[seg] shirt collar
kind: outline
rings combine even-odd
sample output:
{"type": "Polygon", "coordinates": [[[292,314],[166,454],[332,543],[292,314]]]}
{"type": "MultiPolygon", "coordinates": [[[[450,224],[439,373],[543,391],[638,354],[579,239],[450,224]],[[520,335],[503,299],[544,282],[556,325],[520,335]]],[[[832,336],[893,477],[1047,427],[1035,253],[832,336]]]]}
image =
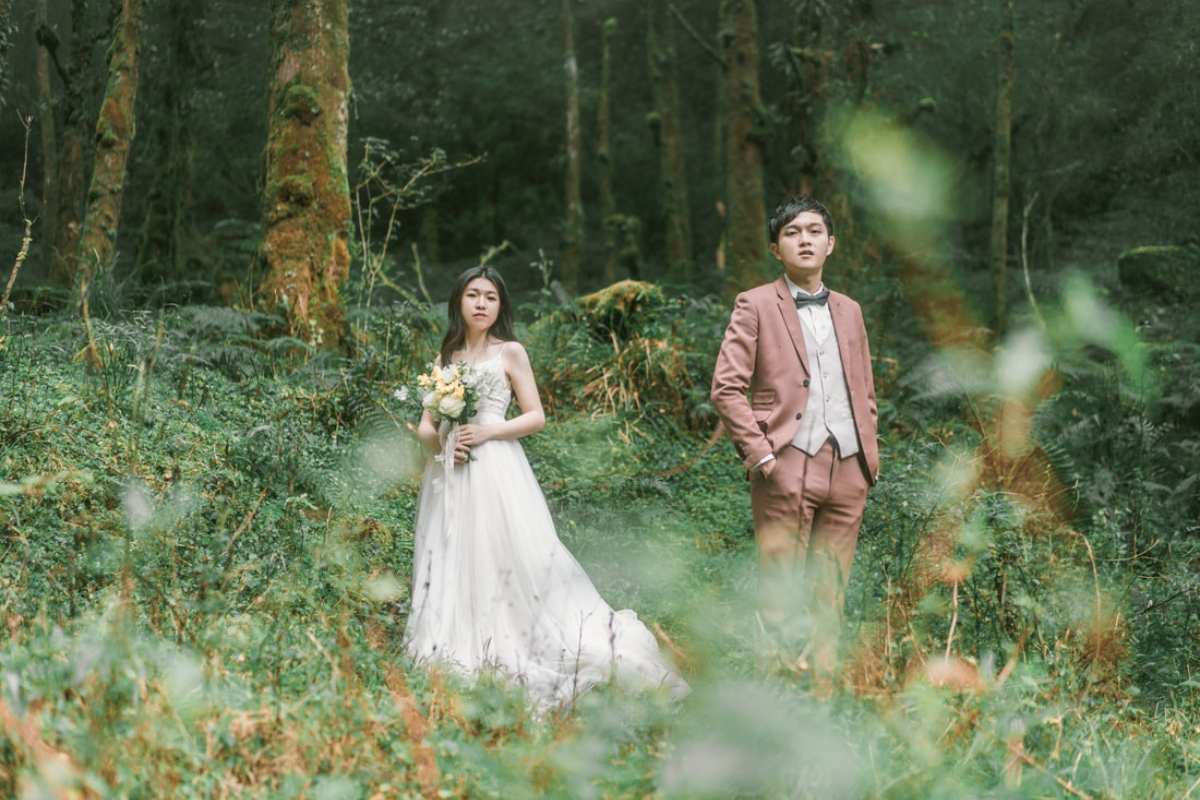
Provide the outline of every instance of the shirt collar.
{"type": "MultiPolygon", "coordinates": [[[[793,282],[790,279],[785,272],[784,277],[789,289],[790,294],[794,297],[797,293],[810,296],[813,295],[799,287],[793,282]]],[[[818,293],[825,288],[823,282],[822,282],[818,288],[818,293]]]]}

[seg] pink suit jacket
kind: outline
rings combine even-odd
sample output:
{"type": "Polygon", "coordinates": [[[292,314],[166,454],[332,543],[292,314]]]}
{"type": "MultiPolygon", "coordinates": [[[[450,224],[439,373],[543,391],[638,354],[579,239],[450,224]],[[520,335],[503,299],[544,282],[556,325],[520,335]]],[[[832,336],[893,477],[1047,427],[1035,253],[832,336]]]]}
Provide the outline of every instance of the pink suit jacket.
{"type": "MultiPolygon", "coordinates": [[[[808,401],[810,369],[803,331],[784,276],[774,282],[739,294],[714,369],[711,399],[748,471],[767,455],[790,445],[808,401]]],[[[848,296],[831,291],[828,302],[841,355],[860,447],[859,460],[869,484],[873,485],[878,475],[877,411],[869,344],[860,306],[848,296]]]]}

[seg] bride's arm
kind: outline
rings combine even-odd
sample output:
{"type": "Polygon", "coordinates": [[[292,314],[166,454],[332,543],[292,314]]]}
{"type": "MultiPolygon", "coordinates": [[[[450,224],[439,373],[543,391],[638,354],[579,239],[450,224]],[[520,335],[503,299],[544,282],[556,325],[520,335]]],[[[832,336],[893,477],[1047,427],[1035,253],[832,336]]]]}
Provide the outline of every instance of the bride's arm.
{"type": "Polygon", "coordinates": [[[434,452],[440,451],[442,447],[437,427],[432,418],[430,411],[425,410],[422,415],[417,431],[418,438],[427,449],[434,452]]]}
{"type": "Polygon", "coordinates": [[[545,426],[545,417],[531,364],[523,346],[517,342],[510,342],[503,351],[503,364],[522,414],[503,422],[487,425],[465,425],[460,427],[459,442],[468,445],[477,445],[492,439],[517,439],[542,430],[545,426]]]}

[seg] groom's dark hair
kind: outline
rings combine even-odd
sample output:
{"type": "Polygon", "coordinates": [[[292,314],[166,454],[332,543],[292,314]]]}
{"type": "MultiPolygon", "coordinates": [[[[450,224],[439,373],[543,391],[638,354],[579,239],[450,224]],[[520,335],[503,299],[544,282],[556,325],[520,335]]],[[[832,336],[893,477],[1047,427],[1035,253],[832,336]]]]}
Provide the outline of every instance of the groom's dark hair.
{"type": "Polygon", "coordinates": [[[500,305],[496,321],[489,331],[490,335],[502,341],[516,341],[513,326],[512,312],[506,287],[500,273],[492,267],[486,265],[468,269],[459,276],[451,292],[448,302],[448,327],[440,349],[440,360],[442,365],[449,365],[452,354],[463,346],[466,340],[467,327],[462,312],[462,298],[469,283],[478,278],[485,278],[495,286],[500,305]]]}
{"type": "Polygon", "coordinates": [[[769,223],[770,242],[776,244],[782,229],[798,215],[806,211],[813,211],[821,215],[829,236],[834,236],[834,227],[832,218],[827,208],[820,202],[807,195],[794,195],[784,200],[776,209],[769,223]]]}

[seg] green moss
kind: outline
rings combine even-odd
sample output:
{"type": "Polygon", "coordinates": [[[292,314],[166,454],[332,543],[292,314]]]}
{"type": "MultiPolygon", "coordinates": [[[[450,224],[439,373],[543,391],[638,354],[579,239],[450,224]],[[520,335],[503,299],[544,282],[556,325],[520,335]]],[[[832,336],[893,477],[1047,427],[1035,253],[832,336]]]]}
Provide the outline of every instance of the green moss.
{"type": "Polygon", "coordinates": [[[279,198],[290,205],[307,206],[313,202],[315,193],[312,181],[307,175],[289,175],[281,180],[279,184],[279,198]]]}
{"type": "Polygon", "coordinates": [[[281,107],[285,118],[292,119],[298,119],[307,124],[321,114],[320,99],[319,92],[314,88],[299,81],[292,81],[284,90],[283,100],[281,107]]]}
{"type": "Polygon", "coordinates": [[[120,141],[108,120],[102,117],[97,124],[98,143],[101,147],[108,148],[116,146],[120,141]]]}
{"type": "Polygon", "coordinates": [[[578,307],[593,330],[603,340],[607,340],[610,333],[615,333],[619,338],[626,339],[638,328],[645,310],[662,306],[665,301],[661,289],[653,283],[631,280],[624,280],[578,299],[578,307]]]}

